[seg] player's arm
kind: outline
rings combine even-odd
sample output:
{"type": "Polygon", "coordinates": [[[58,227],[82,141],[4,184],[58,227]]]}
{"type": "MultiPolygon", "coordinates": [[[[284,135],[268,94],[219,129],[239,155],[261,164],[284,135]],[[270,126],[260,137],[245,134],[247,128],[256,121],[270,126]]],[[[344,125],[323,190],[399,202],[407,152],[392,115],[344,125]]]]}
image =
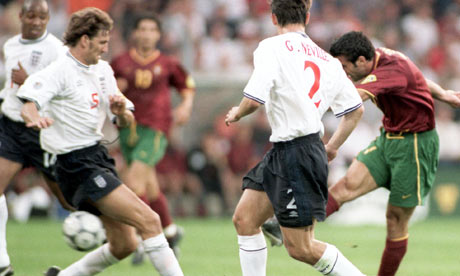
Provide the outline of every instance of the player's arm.
{"type": "Polygon", "coordinates": [[[23,118],[26,125],[28,127],[34,128],[39,130],[40,129],[46,128],[52,125],[54,121],[50,118],[46,117],[41,117],[38,111],[37,107],[35,103],[31,101],[27,101],[23,106],[21,110],[21,117],[23,118]]]}
{"type": "Polygon", "coordinates": [[[195,90],[191,88],[185,88],[180,91],[181,98],[182,100],[180,104],[175,108],[174,113],[174,119],[176,124],[181,125],[182,125],[188,122],[190,118],[192,110],[194,97],[195,95],[195,90]]]}
{"type": "Polygon", "coordinates": [[[257,110],[257,108],[262,104],[246,97],[243,97],[242,101],[240,102],[239,106],[236,106],[230,109],[226,116],[225,122],[227,126],[231,123],[239,121],[241,118],[252,113],[257,110]]]}
{"type": "Polygon", "coordinates": [[[362,116],[364,111],[364,107],[362,105],[353,111],[348,113],[343,116],[339,124],[337,129],[332,136],[326,145],[326,150],[329,161],[333,160],[336,156],[337,152],[340,147],[346,140],[357,125],[360,120],[362,116]]]}
{"type": "Polygon", "coordinates": [[[126,107],[126,99],[123,95],[117,94],[115,95],[111,95],[109,96],[110,104],[110,109],[112,113],[116,116],[116,122],[118,126],[122,127],[126,127],[133,123],[134,121],[134,116],[132,112],[128,109],[126,107]]]}
{"type": "Polygon", "coordinates": [[[439,85],[433,81],[426,79],[428,86],[433,97],[439,100],[449,104],[453,107],[455,108],[459,108],[460,106],[460,92],[455,91],[451,90],[446,90],[444,89],[439,85]]]}

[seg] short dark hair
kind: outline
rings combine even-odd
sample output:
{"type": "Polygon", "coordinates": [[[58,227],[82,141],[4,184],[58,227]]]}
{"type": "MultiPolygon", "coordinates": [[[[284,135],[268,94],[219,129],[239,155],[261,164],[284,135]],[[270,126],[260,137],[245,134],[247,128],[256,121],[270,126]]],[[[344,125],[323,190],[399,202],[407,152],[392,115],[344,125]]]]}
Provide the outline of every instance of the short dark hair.
{"type": "Polygon", "coordinates": [[[279,26],[284,26],[290,24],[305,24],[307,15],[310,9],[312,0],[272,0],[271,5],[271,9],[272,13],[276,16],[279,26]]]}
{"type": "MultiPolygon", "coordinates": [[[[23,14],[30,10],[33,4],[38,3],[40,4],[44,2],[45,3],[46,3],[48,7],[48,3],[47,0],[25,0],[21,8],[21,12],[19,13],[23,14]]],[[[48,12],[49,14],[49,9],[48,12]]]]}
{"type": "Polygon", "coordinates": [[[142,20],[149,20],[153,21],[157,24],[158,28],[160,31],[161,33],[161,23],[159,17],[155,14],[150,13],[146,14],[141,14],[137,15],[135,20],[134,23],[133,28],[136,29],[138,28],[142,20]]]}
{"type": "Polygon", "coordinates": [[[369,61],[373,59],[375,55],[375,49],[370,40],[361,32],[352,31],[343,35],[335,41],[333,43],[330,48],[330,54],[335,57],[340,56],[344,56],[349,62],[355,63],[359,56],[363,56],[369,61]]]}
{"type": "Polygon", "coordinates": [[[71,46],[76,46],[79,40],[83,35],[87,35],[90,39],[96,36],[101,30],[106,31],[110,31],[113,26],[113,21],[107,13],[97,8],[89,7],[78,11],[72,14],[68,24],[67,29],[64,35],[64,44],[71,46]]]}

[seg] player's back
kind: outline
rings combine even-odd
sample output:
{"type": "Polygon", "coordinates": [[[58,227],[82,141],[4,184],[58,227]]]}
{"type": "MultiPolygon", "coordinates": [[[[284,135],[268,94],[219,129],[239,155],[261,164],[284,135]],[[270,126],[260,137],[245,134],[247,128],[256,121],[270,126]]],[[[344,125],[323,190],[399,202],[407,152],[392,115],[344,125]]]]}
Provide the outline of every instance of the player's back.
{"type": "Polygon", "coordinates": [[[266,39],[261,42],[255,53],[255,65],[270,68],[264,70],[267,77],[273,86],[265,103],[269,120],[273,130],[271,141],[283,141],[321,131],[322,126],[321,116],[330,105],[329,101],[334,98],[327,95],[335,95],[340,89],[340,82],[344,77],[343,69],[339,62],[318,46],[303,32],[291,32],[266,39]]]}

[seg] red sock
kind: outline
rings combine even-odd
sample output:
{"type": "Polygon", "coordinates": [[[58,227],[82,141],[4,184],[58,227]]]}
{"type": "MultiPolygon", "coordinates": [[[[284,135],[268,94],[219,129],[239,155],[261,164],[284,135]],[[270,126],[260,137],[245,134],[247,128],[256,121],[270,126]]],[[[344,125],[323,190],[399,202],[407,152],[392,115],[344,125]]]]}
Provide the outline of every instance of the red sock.
{"type": "Polygon", "coordinates": [[[394,276],[407,250],[408,238],[404,238],[406,239],[396,241],[392,241],[388,239],[386,240],[386,244],[381,260],[380,268],[379,269],[378,276],[394,276]]]}
{"type": "Polygon", "coordinates": [[[339,205],[333,196],[332,196],[329,191],[328,196],[328,200],[326,208],[326,217],[330,216],[333,213],[339,210],[340,206],[339,205]]]}
{"type": "Polygon", "coordinates": [[[164,228],[172,224],[172,218],[169,211],[168,202],[166,198],[162,192],[160,192],[158,198],[155,200],[150,202],[149,206],[160,216],[161,223],[163,228],[164,228]]]}

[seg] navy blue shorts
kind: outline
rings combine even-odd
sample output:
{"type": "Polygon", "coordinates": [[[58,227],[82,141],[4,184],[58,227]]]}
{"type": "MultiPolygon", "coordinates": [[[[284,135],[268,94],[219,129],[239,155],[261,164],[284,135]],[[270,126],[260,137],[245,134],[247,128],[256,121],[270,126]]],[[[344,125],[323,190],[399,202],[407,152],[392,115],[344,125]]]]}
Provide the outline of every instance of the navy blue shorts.
{"type": "Polygon", "coordinates": [[[39,140],[39,131],[26,127],[24,123],[12,121],[12,120],[5,116],[0,115],[0,156],[4,158],[21,164],[25,167],[29,167],[31,166],[36,168],[40,171],[48,178],[54,182],[55,180],[54,164],[56,160],[56,156],[46,152],[41,148],[39,140]]]}
{"type": "Polygon", "coordinates": [[[57,157],[56,171],[58,183],[66,200],[74,207],[79,210],[87,211],[96,215],[101,214],[97,208],[91,204],[106,196],[116,188],[122,184],[115,170],[115,162],[113,158],[109,156],[107,149],[103,146],[98,144],[93,146],[71,152],[57,157]]]}
{"type": "Polygon", "coordinates": [[[327,203],[328,195],[327,179],[328,173],[328,165],[327,158],[324,146],[318,134],[312,134],[284,142],[275,143],[273,148],[265,156],[263,160],[250,171],[243,179],[243,189],[252,189],[266,192],[273,206],[277,218],[280,224],[285,227],[300,227],[312,225],[314,217],[317,221],[322,221],[326,218],[325,208],[327,203]]]}

